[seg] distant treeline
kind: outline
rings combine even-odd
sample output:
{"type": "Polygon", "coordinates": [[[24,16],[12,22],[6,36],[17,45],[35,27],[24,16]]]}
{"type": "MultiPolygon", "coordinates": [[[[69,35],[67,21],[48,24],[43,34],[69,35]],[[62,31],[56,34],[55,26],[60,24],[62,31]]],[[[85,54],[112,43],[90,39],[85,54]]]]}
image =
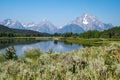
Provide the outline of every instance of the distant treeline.
{"type": "Polygon", "coordinates": [[[117,27],[114,27],[110,29],[102,31],[101,32],[96,30],[90,30],[86,32],[78,34],[78,33],[67,32],[62,34],[55,33],[53,36],[57,36],[68,37],[74,37],[87,38],[120,38],[120,26],[115,26],[117,27]]]}
{"type": "Polygon", "coordinates": [[[0,37],[31,37],[44,36],[50,36],[50,34],[37,32],[37,31],[28,30],[18,29],[9,28],[5,26],[1,25],[0,26],[0,37]]]}
{"type": "Polygon", "coordinates": [[[90,30],[86,32],[78,34],[78,33],[67,32],[62,34],[57,33],[51,34],[46,33],[48,32],[44,33],[41,33],[36,31],[28,30],[16,29],[5,27],[7,26],[0,25],[0,37],[39,37],[43,36],[48,37],[48,36],[55,37],[73,37],[88,38],[120,38],[120,26],[116,26],[110,29],[102,31],[92,30],[90,30]]]}

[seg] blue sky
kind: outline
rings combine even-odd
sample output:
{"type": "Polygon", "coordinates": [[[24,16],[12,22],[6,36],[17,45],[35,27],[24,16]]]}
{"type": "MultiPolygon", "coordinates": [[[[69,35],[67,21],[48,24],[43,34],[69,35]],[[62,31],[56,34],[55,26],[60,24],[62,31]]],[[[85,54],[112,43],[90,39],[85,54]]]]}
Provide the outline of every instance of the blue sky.
{"type": "Polygon", "coordinates": [[[6,19],[7,18],[11,19],[15,19],[21,22],[35,22],[37,23],[41,21],[42,20],[46,19],[50,20],[53,24],[58,25],[63,25],[67,23],[72,20],[73,20],[77,17],[83,14],[84,13],[89,13],[98,17],[100,21],[107,23],[112,23],[114,25],[120,25],[120,0],[0,0],[0,20],[6,19]]]}

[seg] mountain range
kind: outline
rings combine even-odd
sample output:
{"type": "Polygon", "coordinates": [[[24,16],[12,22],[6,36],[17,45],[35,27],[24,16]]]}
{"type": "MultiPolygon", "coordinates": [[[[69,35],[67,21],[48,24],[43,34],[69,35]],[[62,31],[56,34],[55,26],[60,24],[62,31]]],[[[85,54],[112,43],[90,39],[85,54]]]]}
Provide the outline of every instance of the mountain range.
{"type": "Polygon", "coordinates": [[[31,30],[45,33],[49,33],[52,34],[57,32],[58,33],[63,33],[67,32],[80,33],[90,30],[96,30],[101,31],[106,30],[110,28],[112,28],[113,25],[111,24],[107,24],[102,22],[96,17],[90,14],[86,13],[83,14],[75,19],[75,20],[70,21],[69,23],[65,25],[60,28],[59,28],[53,24],[49,21],[48,20],[44,20],[38,23],[22,23],[16,20],[8,19],[6,19],[0,22],[1,25],[8,26],[10,28],[20,29],[31,30]]]}

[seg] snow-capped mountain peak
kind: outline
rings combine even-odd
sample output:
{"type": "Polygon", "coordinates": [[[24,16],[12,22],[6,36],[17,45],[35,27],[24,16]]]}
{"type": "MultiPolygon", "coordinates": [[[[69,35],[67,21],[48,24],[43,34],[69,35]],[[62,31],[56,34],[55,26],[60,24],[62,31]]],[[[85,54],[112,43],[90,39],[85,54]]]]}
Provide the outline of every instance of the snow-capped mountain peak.
{"type": "Polygon", "coordinates": [[[85,17],[83,19],[83,24],[88,24],[88,22],[86,18],[87,16],[87,14],[85,14],[85,17]]]}
{"type": "Polygon", "coordinates": [[[32,30],[40,32],[50,33],[54,34],[52,33],[58,32],[58,34],[60,30],[60,33],[66,32],[70,32],[79,33],[90,30],[98,30],[100,31],[108,29],[112,27],[112,26],[111,24],[107,24],[100,21],[97,17],[87,13],[85,13],[83,14],[75,19],[75,20],[72,21],[66,25],[59,26],[57,27],[53,25],[50,21],[46,19],[41,21],[38,23],[32,23],[34,22],[30,23],[23,23],[23,24],[16,20],[8,19],[6,19],[0,22],[1,25],[7,26],[11,28],[24,29],[32,30]]]}
{"type": "Polygon", "coordinates": [[[110,28],[111,26],[112,28],[112,25],[108,25],[110,26],[106,28],[106,25],[100,21],[99,21],[97,17],[87,13],[85,13],[83,14],[75,19],[75,20],[72,21],[68,24],[76,24],[82,27],[85,31],[92,30],[101,30],[99,31],[110,28]]]}
{"type": "Polygon", "coordinates": [[[0,23],[8,25],[13,25],[18,22],[15,20],[10,19],[6,19],[2,22],[0,23]]]}
{"type": "Polygon", "coordinates": [[[52,24],[53,23],[48,20],[46,19],[41,21],[37,24],[40,26],[44,26],[44,25],[48,26],[52,28],[52,27],[56,27],[52,24]]]}
{"type": "Polygon", "coordinates": [[[96,22],[96,21],[99,22],[101,22],[97,19],[98,18],[90,14],[86,13],[85,13],[80,16],[75,19],[77,20],[73,20],[72,23],[81,25],[81,24],[85,25],[96,22]]]}
{"type": "Polygon", "coordinates": [[[23,23],[22,25],[26,28],[36,26],[38,25],[36,24],[32,22],[33,23],[23,23]]]}
{"type": "Polygon", "coordinates": [[[23,29],[24,29],[24,28],[20,22],[16,20],[8,19],[6,19],[1,22],[0,23],[1,25],[8,26],[10,28],[23,29]]]}
{"type": "Polygon", "coordinates": [[[55,26],[48,20],[43,20],[38,23],[31,23],[25,24],[24,22],[23,26],[27,29],[36,31],[41,32],[50,33],[54,33],[55,31],[56,30],[57,30],[56,26],[55,26]]]}

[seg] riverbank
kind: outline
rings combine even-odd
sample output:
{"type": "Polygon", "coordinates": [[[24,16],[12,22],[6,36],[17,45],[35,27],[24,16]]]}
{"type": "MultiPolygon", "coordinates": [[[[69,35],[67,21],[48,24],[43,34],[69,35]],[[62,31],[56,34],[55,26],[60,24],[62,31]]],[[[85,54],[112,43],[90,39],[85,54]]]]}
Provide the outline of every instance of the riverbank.
{"type": "Polygon", "coordinates": [[[0,40],[11,39],[29,39],[42,40],[59,40],[63,37],[0,37],[0,40]]]}
{"type": "Polygon", "coordinates": [[[103,46],[95,47],[88,47],[81,49],[75,50],[68,52],[59,53],[55,53],[51,51],[46,54],[45,54],[40,51],[36,49],[34,49],[26,51],[23,57],[18,59],[19,60],[11,60],[3,62],[0,62],[0,77],[1,79],[5,79],[14,80],[12,79],[19,80],[31,80],[29,79],[36,80],[40,80],[38,79],[45,80],[56,80],[54,79],[61,80],[70,80],[68,79],[77,80],[105,80],[109,79],[114,80],[119,80],[120,76],[120,43],[112,43],[103,46]]]}
{"type": "Polygon", "coordinates": [[[89,39],[74,37],[76,38],[72,37],[68,37],[66,38],[62,38],[62,40],[68,42],[68,43],[72,43],[81,44],[87,46],[95,46],[103,44],[107,44],[115,42],[120,42],[120,39],[116,39],[112,38],[114,39],[110,38],[89,38],[89,39]]]}
{"type": "Polygon", "coordinates": [[[12,40],[17,39],[24,39],[31,40],[29,39],[38,40],[54,40],[58,41],[56,40],[63,41],[70,43],[73,43],[87,45],[91,45],[102,44],[103,42],[103,44],[107,43],[116,42],[120,42],[120,39],[114,38],[92,38],[86,39],[88,38],[84,39],[86,38],[72,37],[0,37],[0,40],[5,40],[14,39],[12,40]]]}

